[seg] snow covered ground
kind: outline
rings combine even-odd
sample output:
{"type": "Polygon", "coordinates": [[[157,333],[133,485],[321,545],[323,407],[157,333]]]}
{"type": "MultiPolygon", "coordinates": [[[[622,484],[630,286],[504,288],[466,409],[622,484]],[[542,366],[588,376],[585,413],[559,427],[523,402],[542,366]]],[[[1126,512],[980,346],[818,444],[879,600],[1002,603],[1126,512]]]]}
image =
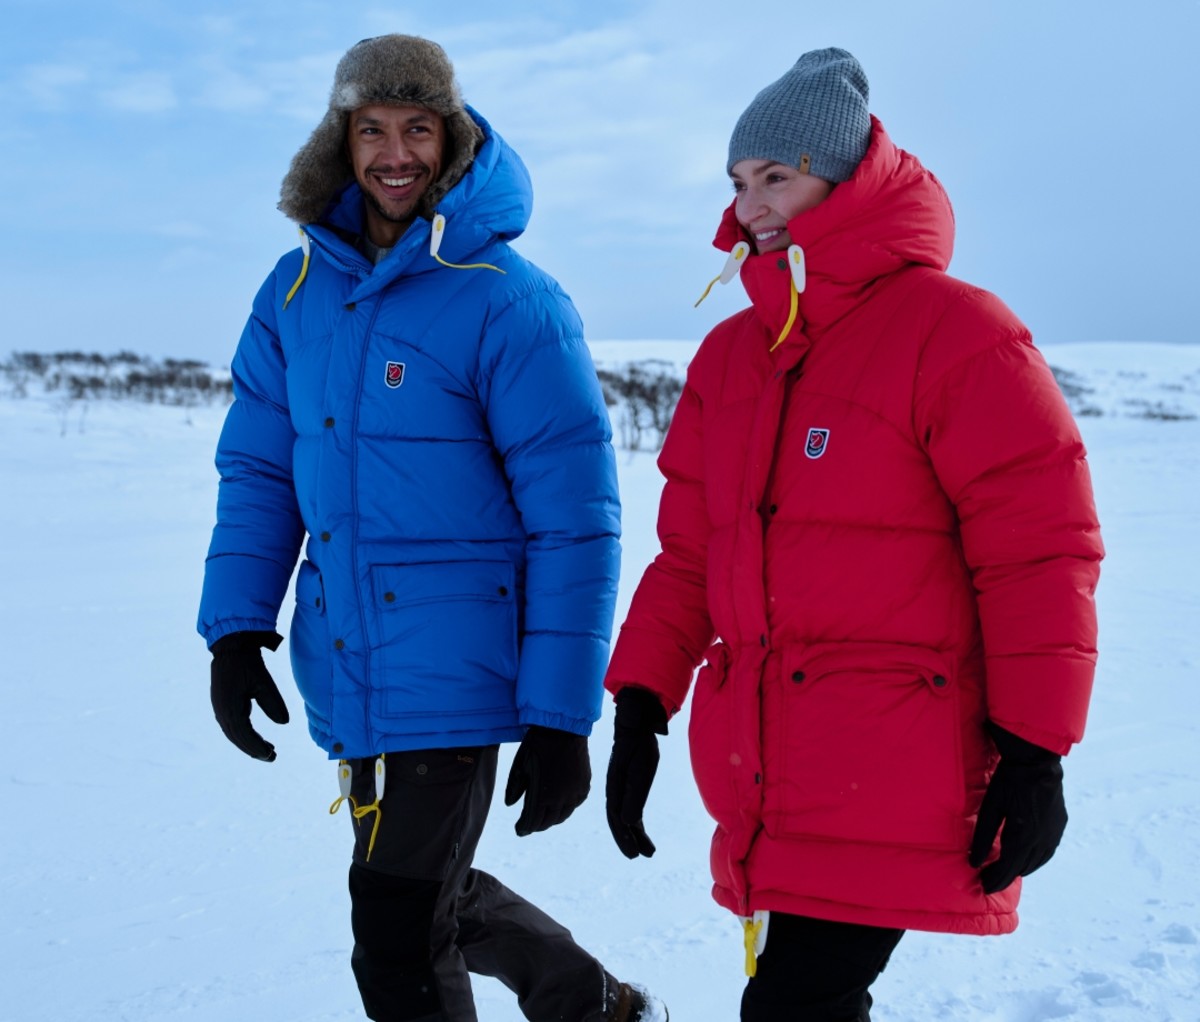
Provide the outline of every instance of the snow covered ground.
{"type": "MultiPolygon", "coordinates": [[[[275,764],[252,762],[225,742],[212,718],[207,695],[208,655],[192,629],[216,491],[211,459],[223,408],[179,409],[110,402],[71,405],[35,398],[0,398],[0,489],[2,507],[0,718],[10,745],[0,777],[0,1019],[4,1022],[309,1022],[362,1019],[348,961],[348,817],[326,814],[337,789],[334,769],[310,743],[302,723],[265,727],[280,752],[275,764]]],[[[1056,860],[1027,882],[1017,934],[988,939],[910,933],[877,986],[876,1022],[962,1018],[987,1022],[1197,1022],[1200,1018],[1200,531],[1200,345],[1093,344],[1047,350],[1092,411],[1081,414],[1109,553],[1101,583],[1101,661],[1087,740],[1065,762],[1071,824],[1056,860]]],[[[735,1019],[743,977],[739,928],[708,896],[707,847],[710,827],[690,781],[683,719],[673,724],[646,819],[659,854],[631,864],[614,848],[604,823],[602,789],[612,722],[608,710],[593,734],[594,796],[561,828],[521,840],[512,832],[516,814],[497,801],[477,861],[559,918],[618,976],[644,981],[665,997],[677,1022],[735,1019]]],[[[641,570],[655,552],[653,526],[660,483],[651,453],[619,453],[626,535],[620,619],[641,570]]],[[[599,364],[658,356],[682,365],[693,348],[676,343],[596,343],[599,364]]],[[[476,996],[485,1022],[519,1022],[515,1001],[497,982],[480,980],[476,996]]],[[[268,657],[296,718],[301,712],[282,653],[268,657]]]]}

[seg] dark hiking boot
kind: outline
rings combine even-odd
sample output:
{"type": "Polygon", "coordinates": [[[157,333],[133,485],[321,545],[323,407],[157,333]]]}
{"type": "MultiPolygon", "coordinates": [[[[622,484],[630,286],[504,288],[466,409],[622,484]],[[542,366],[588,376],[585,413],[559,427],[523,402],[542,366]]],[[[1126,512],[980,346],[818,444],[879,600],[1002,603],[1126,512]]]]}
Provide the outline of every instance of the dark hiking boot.
{"type": "Polygon", "coordinates": [[[669,1014],[665,1004],[644,988],[638,985],[620,982],[615,990],[615,1001],[609,1009],[607,1019],[611,1022],[669,1022],[669,1014]]]}

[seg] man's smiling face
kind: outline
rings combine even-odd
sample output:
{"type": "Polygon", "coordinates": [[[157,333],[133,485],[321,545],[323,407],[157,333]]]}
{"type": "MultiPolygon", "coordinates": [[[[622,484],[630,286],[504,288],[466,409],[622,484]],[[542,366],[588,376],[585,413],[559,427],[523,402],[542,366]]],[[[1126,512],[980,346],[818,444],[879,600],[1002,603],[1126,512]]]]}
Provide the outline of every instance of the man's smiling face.
{"type": "Polygon", "coordinates": [[[370,105],[354,110],[348,119],[347,146],[355,177],[364,194],[367,234],[374,244],[386,248],[394,245],[414,219],[419,199],[440,176],[445,139],[444,121],[440,115],[421,107],[370,105]]]}

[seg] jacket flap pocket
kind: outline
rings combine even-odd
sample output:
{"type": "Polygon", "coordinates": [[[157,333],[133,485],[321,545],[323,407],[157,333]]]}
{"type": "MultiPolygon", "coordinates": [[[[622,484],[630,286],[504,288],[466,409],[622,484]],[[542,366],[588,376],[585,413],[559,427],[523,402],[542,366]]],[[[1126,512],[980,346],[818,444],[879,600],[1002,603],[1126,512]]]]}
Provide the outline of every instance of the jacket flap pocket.
{"type": "Polygon", "coordinates": [[[466,600],[488,600],[507,602],[513,599],[514,567],[510,561],[463,561],[422,562],[396,565],[377,565],[372,568],[372,585],[375,602],[382,609],[439,601],[466,600]]]}
{"type": "Polygon", "coordinates": [[[954,680],[953,657],[948,653],[924,646],[895,643],[847,641],[812,644],[789,650],[785,657],[786,670],[813,680],[836,674],[881,675],[921,681],[935,695],[945,695],[952,689],[954,680]]]}

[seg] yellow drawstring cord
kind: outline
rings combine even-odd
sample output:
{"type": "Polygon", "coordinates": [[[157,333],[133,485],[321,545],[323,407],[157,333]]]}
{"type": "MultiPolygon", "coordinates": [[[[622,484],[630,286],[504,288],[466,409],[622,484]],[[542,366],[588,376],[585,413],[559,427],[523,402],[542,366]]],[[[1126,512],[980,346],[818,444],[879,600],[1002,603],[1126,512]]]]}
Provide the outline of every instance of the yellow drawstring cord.
{"type": "Polygon", "coordinates": [[[435,253],[431,253],[436,261],[441,264],[448,267],[458,269],[489,269],[506,275],[506,271],[491,264],[484,263],[468,264],[456,264],[445,261],[435,253]]]}
{"type": "MultiPolygon", "coordinates": [[[[445,227],[445,219],[440,213],[434,217],[430,255],[439,263],[450,268],[461,269],[489,269],[506,276],[506,271],[494,265],[485,263],[465,264],[456,264],[448,262],[438,255],[438,250],[445,227]]],[[[283,305],[285,310],[306,278],[310,263],[310,240],[302,228],[300,231],[303,260],[299,275],[286,296],[283,305]]]]}
{"type": "Polygon", "coordinates": [[[310,262],[310,243],[307,235],[301,228],[300,232],[303,261],[299,276],[294,283],[288,293],[283,304],[285,310],[306,278],[310,262]]]}
{"type": "Polygon", "coordinates": [[[751,919],[743,919],[744,933],[744,944],[746,957],[745,966],[746,975],[751,978],[756,975],[757,965],[757,955],[755,949],[757,938],[762,926],[761,920],[757,922],[751,919]]]}
{"type": "Polygon", "coordinates": [[[698,300],[694,303],[694,307],[698,307],[707,297],[714,285],[719,281],[723,284],[728,283],[736,273],[750,252],[749,242],[739,241],[732,249],[720,274],[710,282],[698,300]]]}
{"type": "Polygon", "coordinates": [[[339,760],[339,780],[342,792],[329,808],[329,815],[335,815],[344,801],[349,801],[353,818],[360,821],[374,812],[375,817],[368,845],[366,861],[370,861],[382,816],[381,802],[384,776],[384,766],[385,754],[381,754],[376,761],[375,769],[376,779],[376,799],[371,805],[359,806],[356,799],[349,794],[351,771],[348,762],[344,760],[339,760]]]}
{"type": "Polygon", "coordinates": [[[708,284],[701,296],[694,304],[694,308],[698,307],[707,297],[716,283],[720,280],[721,275],[717,274],[708,284]]]}
{"type": "Polygon", "coordinates": [[[780,334],[775,342],[769,350],[773,352],[779,347],[787,336],[796,320],[798,312],[798,291],[796,287],[795,281],[790,279],[790,309],[788,318],[780,334]]]}
{"type": "Polygon", "coordinates": [[[484,263],[468,264],[456,264],[445,261],[438,254],[445,230],[446,224],[446,218],[439,213],[434,216],[431,225],[430,255],[439,263],[450,268],[463,269],[489,269],[502,274],[507,274],[504,270],[491,264],[484,263]]]}
{"type": "Polygon", "coordinates": [[[752,978],[756,975],[757,967],[757,958],[765,950],[766,938],[766,929],[769,919],[769,911],[759,910],[754,912],[753,917],[746,917],[742,918],[745,955],[745,970],[748,977],[752,978]]]}

